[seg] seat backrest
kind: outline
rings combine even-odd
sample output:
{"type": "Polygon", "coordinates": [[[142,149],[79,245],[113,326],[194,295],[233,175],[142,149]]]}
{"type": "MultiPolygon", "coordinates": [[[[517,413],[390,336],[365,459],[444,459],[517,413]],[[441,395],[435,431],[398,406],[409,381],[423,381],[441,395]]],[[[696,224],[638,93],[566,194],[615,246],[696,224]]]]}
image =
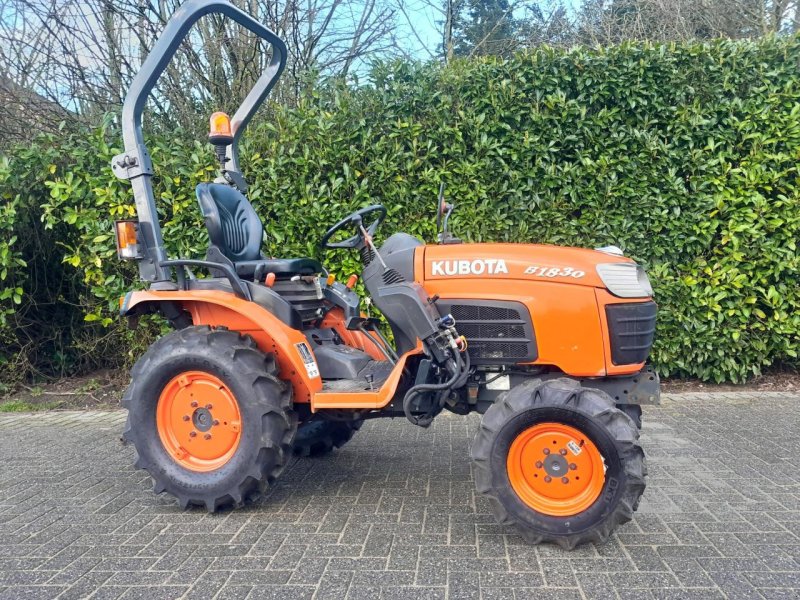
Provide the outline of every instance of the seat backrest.
{"type": "Polygon", "coordinates": [[[218,248],[229,259],[233,262],[258,260],[261,256],[261,247],[263,235],[263,226],[253,207],[244,195],[234,188],[225,184],[213,183],[202,183],[197,186],[196,194],[209,234],[210,243],[218,248]]]}

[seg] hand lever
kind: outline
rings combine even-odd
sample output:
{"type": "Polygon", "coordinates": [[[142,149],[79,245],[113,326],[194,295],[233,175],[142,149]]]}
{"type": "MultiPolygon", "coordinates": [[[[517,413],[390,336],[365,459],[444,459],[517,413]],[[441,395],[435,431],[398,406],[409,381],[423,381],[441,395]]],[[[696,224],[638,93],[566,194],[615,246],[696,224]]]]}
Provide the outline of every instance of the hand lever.
{"type": "Polygon", "coordinates": [[[359,216],[359,227],[361,232],[364,237],[366,244],[371,248],[381,264],[384,270],[387,270],[387,266],[383,260],[377,249],[374,244],[371,236],[366,230],[363,225],[359,216]]]}

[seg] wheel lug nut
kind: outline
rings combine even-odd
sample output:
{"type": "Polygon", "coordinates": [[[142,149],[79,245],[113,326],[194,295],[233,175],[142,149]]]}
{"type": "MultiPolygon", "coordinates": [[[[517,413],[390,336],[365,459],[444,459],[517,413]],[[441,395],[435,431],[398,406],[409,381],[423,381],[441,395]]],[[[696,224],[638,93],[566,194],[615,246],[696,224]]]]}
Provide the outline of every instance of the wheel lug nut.
{"type": "Polygon", "coordinates": [[[562,456],[566,455],[567,452],[566,449],[562,449],[559,452],[562,456]]]}
{"type": "Polygon", "coordinates": [[[213,408],[212,404],[208,403],[205,407],[207,410],[211,410],[213,408]]]}
{"type": "Polygon", "coordinates": [[[544,479],[544,480],[546,483],[550,483],[552,480],[553,479],[549,476],[546,476],[544,479]]]}
{"type": "Polygon", "coordinates": [[[566,477],[564,477],[561,479],[562,483],[566,484],[569,483],[569,479],[566,477]]]}
{"type": "Polygon", "coordinates": [[[219,424],[219,420],[215,420],[217,419],[213,420],[213,426],[218,426],[219,424]]]}
{"type": "Polygon", "coordinates": [[[571,463],[569,466],[570,471],[571,470],[575,470],[577,469],[577,465],[575,463],[571,463]]]}
{"type": "Polygon", "coordinates": [[[536,468],[542,468],[543,464],[541,461],[537,461],[535,464],[536,468]]]}
{"type": "Polygon", "coordinates": [[[190,437],[196,437],[197,433],[196,431],[191,431],[189,434],[190,437]]]}
{"type": "Polygon", "coordinates": [[[550,450],[548,448],[544,448],[543,452],[545,455],[549,455],[550,454],[550,450]]]}
{"type": "Polygon", "coordinates": [[[189,421],[190,417],[188,415],[184,415],[182,418],[183,421],[189,421]]]}
{"type": "Polygon", "coordinates": [[[204,439],[206,440],[210,440],[211,438],[211,434],[207,433],[204,435],[204,439]]]}
{"type": "Polygon", "coordinates": [[[191,403],[191,407],[195,408],[198,407],[198,402],[196,401],[192,401],[191,403]]]}

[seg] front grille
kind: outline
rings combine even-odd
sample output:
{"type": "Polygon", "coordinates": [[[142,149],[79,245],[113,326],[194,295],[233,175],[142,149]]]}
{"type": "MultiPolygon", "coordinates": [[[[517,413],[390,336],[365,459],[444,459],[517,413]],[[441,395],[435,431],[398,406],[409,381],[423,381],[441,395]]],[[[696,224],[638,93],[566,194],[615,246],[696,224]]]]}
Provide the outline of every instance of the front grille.
{"type": "Polygon", "coordinates": [[[474,323],[457,320],[458,326],[458,332],[468,338],[488,338],[492,339],[515,338],[526,338],[525,326],[521,324],[487,323],[474,323]]]}
{"type": "Polygon", "coordinates": [[[641,363],[646,361],[654,339],[657,307],[655,302],[650,301],[642,303],[631,303],[613,304],[605,306],[609,332],[612,359],[613,365],[623,365],[641,363]]]}
{"type": "Polygon", "coordinates": [[[458,321],[476,320],[481,321],[510,320],[520,320],[520,311],[513,309],[494,306],[455,304],[451,308],[451,315],[458,321]]]}
{"type": "Polygon", "coordinates": [[[519,302],[480,300],[449,300],[440,299],[437,303],[437,307],[443,315],[449,313],[455,318],[458,333],[465,336],[468,342],[468,350],[472,364],[509,364],[534,361],[537,357],[537,351],[532,323],[529,312],[525,306],[519,302]]]}
{"type": "Polygon", "coordinates": [[[470,357],[473,362],[484,362],[488,359],[504,360],[509,359],[524,359],[528,353],[528,345],[524,342],[503,342],[480,340],[474,340],[469,343],[469,349],[470,357]]]}

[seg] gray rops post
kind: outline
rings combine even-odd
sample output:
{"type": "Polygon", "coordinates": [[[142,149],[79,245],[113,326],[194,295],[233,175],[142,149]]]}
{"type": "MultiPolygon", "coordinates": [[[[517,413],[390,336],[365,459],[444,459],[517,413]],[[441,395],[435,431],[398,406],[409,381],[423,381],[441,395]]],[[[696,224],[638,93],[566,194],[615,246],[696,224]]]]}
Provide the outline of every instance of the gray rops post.
{"type": "Polygon", "coordinates": [[[157,213],[151,179],[153,173],[152,162],[142,135],[142,115],[148,96],[191,28],[202,17],[209,14],[221,14],[232,19],[270,44],[273,50],[271,61],[233,116],[232,123],[233,143],[228,146],[226,170],[236,179],[242,180],[238,159],[238,140],[252,117],[273,88],[285,66],[287,51],[285,44],[275,33],[226,0],[187,0],[172,16],[132,83],[123,105],[122,118],[123,139],[125,151],[112,159],[112,170],[118,178],[131,181],[139,225],[139,242],[144,257],[139,262],[140,276],[143,281],[154,282],[171,280],[170,268],[162,265],[167,259],[157,213]]]}

